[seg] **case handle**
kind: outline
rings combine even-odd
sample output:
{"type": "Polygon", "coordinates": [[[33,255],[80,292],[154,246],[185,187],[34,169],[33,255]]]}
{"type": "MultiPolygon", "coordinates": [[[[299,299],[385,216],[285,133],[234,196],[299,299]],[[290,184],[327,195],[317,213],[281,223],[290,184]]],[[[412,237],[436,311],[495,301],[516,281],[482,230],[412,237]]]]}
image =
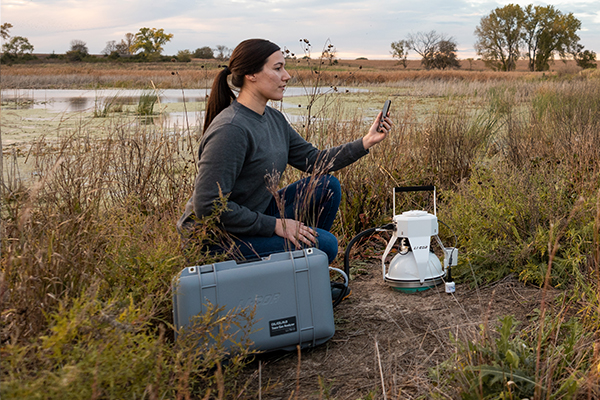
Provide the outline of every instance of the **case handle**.
{"type": "Polygon", "coordinates": [[[425,191],[433,191],[434,213],[435,216],[437,216],[436,197],[436,189],[434,185],[426,185],[424,186],[412,186],[398,187],[394,187],[393,192],[393,211],[394,217],[396,214],[396,204],[395,206],[396,194],[398,192],[402,192],[425,191]]]}

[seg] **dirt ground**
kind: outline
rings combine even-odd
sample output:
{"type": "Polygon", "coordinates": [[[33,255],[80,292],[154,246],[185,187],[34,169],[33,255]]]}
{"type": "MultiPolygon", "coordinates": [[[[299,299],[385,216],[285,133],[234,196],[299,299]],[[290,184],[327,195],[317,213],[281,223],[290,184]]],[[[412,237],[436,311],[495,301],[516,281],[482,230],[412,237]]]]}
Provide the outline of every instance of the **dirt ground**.
{"type": "Polygon", "coordinates": [[[495,324],[500,316],[511,314],[525,326],[534,308],[538,307],[542,294],[541,289],[526,286],[510,276],[489,286],[472,289],[463,284],[457,284],[455,295],[445,294],[443,285],[426,291],[411,294],[395,291],[382,281],[380,266],[372,265],[368,272],[351,281],[352,295],[334,309],[336,332],[333,338],[326,343],[313,349],[303,350],[298,365],[298,354],[278,352],[260,355],[248,368],[248,377],[254,380],[252,390],[258,390],[259,373],[263,387],[267,381],[278,382],[277,387],[260,395],[264,399],[373,399],[382,399],[382,375],[388,399],[428,398],[428,392],[435,390],[428,376],[428,369],[447,359],[452,349],[449,345],[449,332],[463,339],[475,337],[479,325],[486,323],[495,324]]]}

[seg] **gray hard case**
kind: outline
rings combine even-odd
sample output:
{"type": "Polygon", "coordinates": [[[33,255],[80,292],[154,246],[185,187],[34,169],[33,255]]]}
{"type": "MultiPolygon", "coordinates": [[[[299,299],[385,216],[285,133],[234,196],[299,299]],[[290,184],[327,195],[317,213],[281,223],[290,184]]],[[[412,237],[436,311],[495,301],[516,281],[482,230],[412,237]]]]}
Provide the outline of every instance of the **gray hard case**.
{"type": "Polygon", "coordinates": [[[174,325],[177,331],[188,326],[191,318],[205,312],[208,304],[223,308],[222,315],[231,310],[241,310],[247,307],[251,309],[256,305],[255,317],[249,338],[253,343],[253,348],[261,351],[284,350],[294,350],[298,344],[303,348],[316,346],[325,342],[333,336],[335,331],[330,281],[327,255],[319,249],[312,248],[289,252],[273,254],[269,257],[258,261],[238,264],[234,260],[200,266],[186,267],[173,281],[173,303],[174,325]]]}

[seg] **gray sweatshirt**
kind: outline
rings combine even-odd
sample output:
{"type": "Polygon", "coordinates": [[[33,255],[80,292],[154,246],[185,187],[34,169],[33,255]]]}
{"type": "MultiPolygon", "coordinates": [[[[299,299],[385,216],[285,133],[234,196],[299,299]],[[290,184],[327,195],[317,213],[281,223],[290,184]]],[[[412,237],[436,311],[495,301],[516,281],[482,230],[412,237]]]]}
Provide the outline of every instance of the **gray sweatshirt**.
{"type": "Polygon", "coordinates": [[[229,194],[227,206],[228,210],[221,215],[221,222],[225,230],[236,235],[273,236],[277,218],[264,214],[273,196],[267,188],[266,175],[281,176],[288,164],[302,171],[309,172],[316,164],[320,172],[323,165],[328,167],[324,172],[339,170],[369,153],[364,148],[361,139],[326,150],[319,150],[300,136],[289,124],[280,112],[267,106],[263,116],[234,101],[230,106],[217,115],[203,136],[199,149],[198,174],[195,181],[193,195],[186,205],[184,213],[177,223],[179,231],[192,223],[194,215],[201,217],[211,214],[215,200],[219,199],[219,187],[224,195],[229,194]]]}

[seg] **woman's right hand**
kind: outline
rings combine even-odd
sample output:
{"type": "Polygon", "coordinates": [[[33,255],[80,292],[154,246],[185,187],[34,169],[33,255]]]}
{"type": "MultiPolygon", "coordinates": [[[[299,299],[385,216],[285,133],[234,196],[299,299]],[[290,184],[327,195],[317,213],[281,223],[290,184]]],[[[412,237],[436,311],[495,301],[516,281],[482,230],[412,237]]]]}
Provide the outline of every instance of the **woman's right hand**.
{"type": "Polygon", "coordinates": [[[310,246],[316,245],[317,241],[317,233],[310,227],[299,221],[291,219],[280,219],[276,219],[275,234],[288,240],[294,244],[299,249],[303,247],[301,243],[310,246]]]}
{"type": "Polygon", "coordinates": [[[387,116],[384,118],[381,111],[380,111],[376,119],[373,123],[367,134],[363,138],[363,147],[367,150],[371,147],[385,139],[391,129],[393,125],[393,121],[387,116]]]}

